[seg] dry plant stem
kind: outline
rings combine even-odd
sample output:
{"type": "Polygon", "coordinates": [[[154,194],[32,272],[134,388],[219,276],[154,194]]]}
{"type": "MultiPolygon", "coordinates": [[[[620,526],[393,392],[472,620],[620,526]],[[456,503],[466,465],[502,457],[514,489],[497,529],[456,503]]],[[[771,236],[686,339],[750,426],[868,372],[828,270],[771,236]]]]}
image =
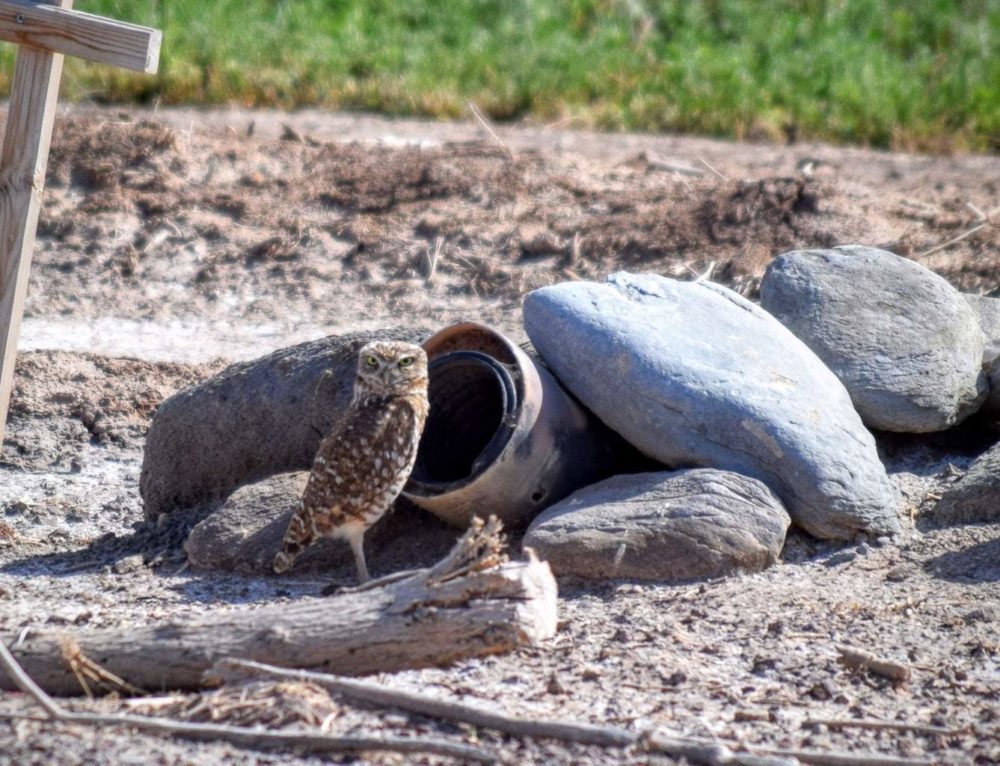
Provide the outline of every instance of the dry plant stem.
{"type": "Polygon", "coordinates": [[[728,183],[729,178],[724,174],[707,161],[704,157],[698,155],[697,160],[707,168],[711,173],[715,175],[721,180],[728,183]]]}
{"type": "Polygon", "coordinates": [[[277,732],[256,730],[224,725],[184,723],[170,719],[127,714],[111,715],[72,712],[64,710],[36,684],[22,669],[11,654],[4,643],[0,641],[0,663],[18,687],[42,706],[53,720],[74,724],[94,726],[127,726],[135,729],[199,740],[223,740],[243,746],[265,748],[293,748],[315,752],[341,752],[386,751],[405,753],[426,753],[492,764],[496,759],[494,755],[479,748],[437,740],[412,738],[339,737],[301,732],[277,732]]]}
{"type": "Polygon", "coordinates": [[[882,659],[866,651],[843,645],[838,645],[837,650],[840,655],[840,663],[853,670],[866,670],[889,679],[895,684],[899,685],[907,683],[911,676],[911,670],[908,665],[889,660],[882,659]]]}
{"type": "Polygon", "coordinates": [[[684,176],[700,177],[704,175],[704,171],[682,162],[668,159],[647,151],[643,156],[648,167],[657,170],[667,171],[684,176]]]}
{"type": "Polygon", "coordinates": [[[918,257],[923,257],[940,251],[967,238],[992,223],[992,217],[1000,212],[1000,207],[994,209],[985,214],[975,206],[970,203],[966,203],[977,215],[979,219],[974,226],[957,236],[924,251],[918,254],[918,257]]]}
{"type": "Polygon", "coordinates": [[[924,257],[938,252],[958,243],[982,229],[987,225],[988,221],[983,221],[959,235],[938,245],[919,253],[919,257],[924,257]]]}
{"type": "Polygon", "coordinates": [[[646,741],[648,749],[677,757],[682,757],[705,766],[727,766],[731,764],[791,764],[797,762],[814,766],[931,766],[933,761],[922,759],[913,759],[860,753],[826,752],[744,745],[745,750],[736,752],[716,741],[698,738],[682,737],[657,732],[648,736],[646,741]],[[759,760],[762,759],[780,759],[780,761],[759,760]]]}
{"type": "Polygon", "coordinates": [[[129,684],[91,660],[84,654],[77,643],[72,638],[66,637],[63,642],[61,648],[63,657],[78,679],[87,697],[93,697],[87,681],[88,677],[93,682],[106,686],[112,690],[132,694],[142,694],[143,690],[129,684]]]}
{"type": "Polygon", "coordinates": [[[514,151],[499,137],[485,116],[481,111],[473,102],[469,101],[468,106],[471,112],[477,121],[487,133],[508,156],[511,161],[515,159],[514,151]]]}
{"type": "Polygon", "coordinates": [[[286,669],[238,659],[225,659],[217,663],[206,675],[213,681],[228,681],[249,676],[271,676],[315,683],[346,698],[371,704],[395,708],[422,715],[465,723],[499,731],[516,736],[550,738],[589,744],[620,747],[631,745],[638,741],[638,736],[624,729],[558,721],[530,720],[488,711],[474,705],[444,700],[408,691],[393,689],[368,681],[346,678],[328,674],[286,669]]]}
{"type": "Polygon", "coordinates": [[[437,265],[444,242],[444,236],[436,236],[434,243],[433,250],[427,248],[427,273],[425,279],[425,284],[431,284],[435,276],[437,265]]]}
{"type": "Polygon", "coordinates": [[[962,733],[958,730],[945,727],[904,722],[863,719],[809,719],[804,722],[805,726],[822,725],[831,728],[858,728],[874,730],[909,731],[922,734],[952,736],[962,733]]]}

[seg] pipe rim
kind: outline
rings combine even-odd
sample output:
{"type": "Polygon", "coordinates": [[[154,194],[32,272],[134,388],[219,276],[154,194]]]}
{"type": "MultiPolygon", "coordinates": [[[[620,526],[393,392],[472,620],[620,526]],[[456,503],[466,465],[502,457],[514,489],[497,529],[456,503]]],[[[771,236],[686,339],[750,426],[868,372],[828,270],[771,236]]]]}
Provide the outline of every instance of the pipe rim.
{"type": "MultiPolygon", "coordinates": [[[[475,350],[461,349],[433,357],[428,366],[430,411],[418,452],[418,461],[405,488],[406,494],[424,498],[431,498],[461,489],[473,483],[489,470],[501,456],[515,433],[521,405],[518,387],[509,367],[487,353],[475,350]],[[472,370],[482,378],[483,372],[488,376],[484,379],[494,384],[493,394],[499,394],[500,416],[496,425],[478,453],[471,460],[469,470],[459,477],[443,479],[424,478],[428,470],[427,446],[423,440],[430,434],[435,439],[437,430],[443,427],[441,422],[431,421],[435,416],[435,372],[440,386],[442,371],[461,369],[472,370]],[[421,451],[425,453],[423,461],[420,456],[421,451]]],[[[447,418],[453,414],[461,418],[461,414],[446,410],[443,426],[451,426],[447,418]]],[[[436,412],[441,413],[441,405],[439,401],[436,412]]],[[[457,374],[469,376],[469,372],[457,374]]]]}

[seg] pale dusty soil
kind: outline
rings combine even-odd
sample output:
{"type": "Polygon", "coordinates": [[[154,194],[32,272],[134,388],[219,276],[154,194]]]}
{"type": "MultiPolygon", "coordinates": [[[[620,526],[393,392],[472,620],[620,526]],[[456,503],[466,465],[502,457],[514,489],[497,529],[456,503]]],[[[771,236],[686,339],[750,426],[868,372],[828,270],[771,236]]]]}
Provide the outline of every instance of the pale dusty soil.
{"type": "MultiPolygon", "coordinates": [[[[156,113],[75,108],[60,116],[53,146],[10,418],[0,468],[0,636],[9,642],[35,628],[120,625],[317,596],[326,578],[247,578],[184,570],[180,529],[144,527],[137,485],[145,429],[159,400],[231,362],[322,334],[406,322],[433,328],[468,318],[493,323],[521,340],[519,298],[530,288],[564,279],[597,278],[622,267],[688,278],[712,268],[713,278],[752,296],[769,257],[793,247],[861,243],[886,246],[928,265],[965,290],[990,293],[1000,288],[1000,227],[993,223],[936,254],[920,254],[965,232],[1000,200],[1000,158],[980,156],[930,158],[814,145],[740,145],[689,138],[593,135],[525,127],[500,130],[514,158],[469,125],[441,125],[345,115],[175,111],[156,113]],[[660,160],[704,170],[700,177],[656,169],[660,160]],[[811,159],[816,169],[809,179],[800,170],[811,159]]],[[[672,587],[629,583],[561,582],[560,633],[545,645],[505,656],[386,677],[386,683],[483,702],[512,712],[642,728],[655,725],[720,740],[913,756],[954,764],[1000,762],[1000,524],[935,528],[932,498],[996,438],[977,428],[933,437],[880,439],[884,457],[903,494],[907,532],[892,543],[837,547],[793,534],[780,565],[760,574],[672,587]],[[841,642],[914,665],[914,678],[905,688],[847,672],[835,659],[841,642]],[[953,735],[829,728],[811,720],[869,718],[946,726],[953,735]]],[[[295,763],[321,760],[111,731],[94,732],[24,720],[0,723],[0,763],[295,763]]],[[[478,737],[513,763],[649,762],[647,755],[506,739],[482,731],[478,737]]],[[[379,711],[337,708],[332,732],[424,732],[469,741],[472,731],[379,711]]],[[[30,709],[22,696],[0,692],[0,713],[30,709]]],[[[391,764],[399,758],[371,755],[366,761],[391,764]]]]}

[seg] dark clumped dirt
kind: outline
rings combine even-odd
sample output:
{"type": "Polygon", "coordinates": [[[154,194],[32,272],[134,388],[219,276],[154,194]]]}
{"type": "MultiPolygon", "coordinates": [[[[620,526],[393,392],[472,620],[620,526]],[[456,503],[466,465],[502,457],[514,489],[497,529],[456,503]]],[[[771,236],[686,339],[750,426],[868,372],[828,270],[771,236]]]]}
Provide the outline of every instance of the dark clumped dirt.
{"type": "MultiPolygon", "coordinates": [[[[922,262],[965,291],[1000,295],[1000,158],[984,156],[923,157],[817,145],[748,145],[666,136],[606,136],[523,127],[499,129],[503,146],[474,126],[404,122],[349,115],[75,109],[60,116],[54,137],[0,474],[0,638],[10,644],[38,629],[119,626],[320,596],[331,572],[306,571],[291,579],[191,571],[180,546],[205,508],[145,522],[138,487],[143,444],[154,409],[169,394],[238,361],[324,334],[406,324],[432,327],[464,320],[485,321],[522,340],[519,299],[530,289],[562,280],[599,279],[620,268],[687,279],[710,277],[753,298],[769,260],[787,249],[857,243],[881,246],[922,262]]],[[[902,493],[905,533],[898,538],[835,546],[792,533],[779,564],[762,573],[678,586],[561,581],[560,630],[552,641],[508,655],[385,677],[389,685],[461,699],[531,718],[550,717],[646,730],[656,727],[727,743],[913,758],[944,764],[1000,763],[999,525],[944,526],[933,521],[934,498],[995,440],[993,433],[973,428],[937,437],[878,437],[890,473],[902,493]],[[847,644],[911,666],[912,678],[903,685],[840,665],[836,647],[847,644]]],[[[489,731],[343,704],[315,688],[270,685],[189,695],[68,701],[68,706],[288,728],[317,725],[334,734],[428,734],[494,749],[509,763],[676,763],[643,752],[504,737],[489,731]]],[[[0,764],[148,763],[283,764],[329,761],[288,751],[267,754],[207,743],[8,716],[39,712],[23,694],[0,693],[0,764]]],[[[341,762],[445,762],[372,753],[338,758],[341,762]]]]}

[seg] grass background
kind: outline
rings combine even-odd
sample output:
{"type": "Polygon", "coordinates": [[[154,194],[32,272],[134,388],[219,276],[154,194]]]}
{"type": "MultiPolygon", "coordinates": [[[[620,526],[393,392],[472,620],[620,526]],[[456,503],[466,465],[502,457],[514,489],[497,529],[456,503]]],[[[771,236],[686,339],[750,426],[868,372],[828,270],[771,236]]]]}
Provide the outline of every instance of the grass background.
{"type": "MultiPolygon", "coordinates": [[[[1000,0],[511,0],[76,0],[77,9],[164,29],[160,75],[151,78],[70,60],[62,92],[69,98],[177,103],[234,103],[250,106],[357,108],[387,113],[447,118],[466,115],[466,100],[472,100],[496,120],[528,118],[615,130],[672,131],[781,140],[791,136],[925,150],[961,148],[1000,150],[1000,0]]],[[[1,46],[0,88],[11,76],[12,46],[1,46]]]]}

